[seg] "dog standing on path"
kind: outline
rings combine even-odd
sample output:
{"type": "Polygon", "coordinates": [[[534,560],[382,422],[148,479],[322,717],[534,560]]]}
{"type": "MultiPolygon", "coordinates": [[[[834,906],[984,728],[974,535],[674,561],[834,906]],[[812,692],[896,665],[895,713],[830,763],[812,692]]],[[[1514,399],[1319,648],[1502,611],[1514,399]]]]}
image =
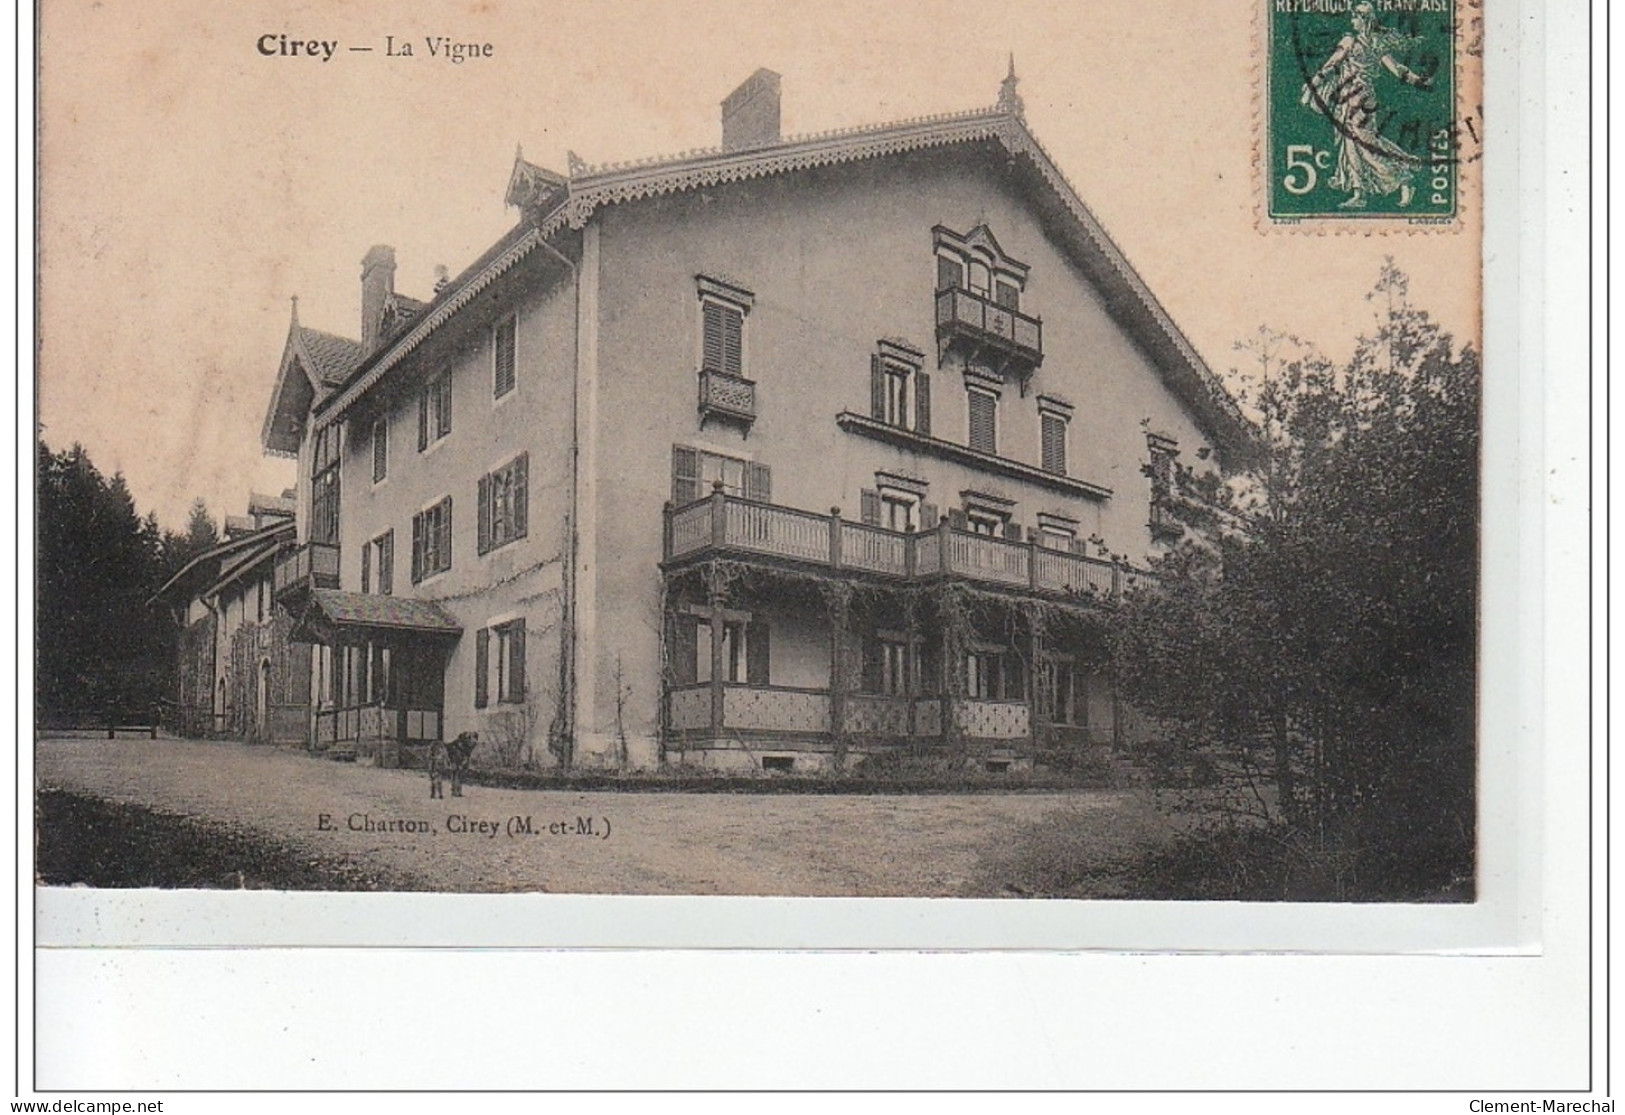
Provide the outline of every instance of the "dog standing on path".
{"type": "Polygon", "coordinates": [[[462,797],[462,779],[478,742],[478,732],[464,732],[448,743],[437,739],[429,746],[428,765],[431,799],[444,797],[443,786],[444,771],[450,770],[452,796],[462,797]]]}

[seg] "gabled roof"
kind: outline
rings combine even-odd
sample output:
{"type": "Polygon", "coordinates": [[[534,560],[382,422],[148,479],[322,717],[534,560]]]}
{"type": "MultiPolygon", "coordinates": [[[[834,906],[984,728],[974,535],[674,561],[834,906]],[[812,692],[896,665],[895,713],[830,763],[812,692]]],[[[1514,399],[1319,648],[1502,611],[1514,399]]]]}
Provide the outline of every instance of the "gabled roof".
{"type": "Polygon", "coordinates": [[[153,594],[151,601],[179,605],[193,598],[208,595],[235,574],[278,550],[282,545],[292,542],[295,536],[295,527],[292,521],[278,521],[256,531],[226,540],[194,557],[153,594]]]}
{"type": "Polygon", "coordinates": [[[600,208],[726,184],[937,148],[983,144],[1001,151],[1020,171],[1045,214],[1062,233],[1057,238],[1100,288],[1110,309],[1146,349],[1172,391],[1188,405],[1225,455],[1247,456],[1255,442],[1252,428],[1220,381],[1189,342],[1027,126],[1013,73],[1004,80],[998,104],[990,108],[788,138],[776,144],[744,150],[707,149],[642,160],[592,166],[571,155],[568,178],[516,159],[507,197],[525,213],[519,224],[447,288],[414,324],[384,345],[358,368],[351,382],[318,405],[318,423],[335,422],[375,382],[484,289],[540,245],[566,229],[583,229],[600,208]]]}
{"type": "Polygon", "coordinates": [[[294,298],[288,333],[272,398],[262,425],[262,447],[267,454],[288,457],[296,455],[306,417],[313,402],[319,402],[344,384],[364,361],[366,354],[361,342],[301,325],[298,320],[298,302],[294,298]]]}

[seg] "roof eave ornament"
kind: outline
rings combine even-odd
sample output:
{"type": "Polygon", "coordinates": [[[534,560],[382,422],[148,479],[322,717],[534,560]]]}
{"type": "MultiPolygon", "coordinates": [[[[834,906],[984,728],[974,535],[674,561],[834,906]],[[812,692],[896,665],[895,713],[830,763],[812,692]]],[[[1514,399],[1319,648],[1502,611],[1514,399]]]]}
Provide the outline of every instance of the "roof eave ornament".
{"type": "Polygon", "coordinates": [[[566,185],[566,177],[523,159],[522,151],[516,147],[515,160],[505,197],[506,205],[528,213],[546,208],[566,185]]]}
{"type": "Polygon", "coordinates": [[[1001,84],[999,96],[996,105],[997,110],[1024,120],[1024,103],[1017,90],[1019,80],[1016,73],[1012,51],[1009,57],[1009,66],[1007,75],[1001,84]]]}

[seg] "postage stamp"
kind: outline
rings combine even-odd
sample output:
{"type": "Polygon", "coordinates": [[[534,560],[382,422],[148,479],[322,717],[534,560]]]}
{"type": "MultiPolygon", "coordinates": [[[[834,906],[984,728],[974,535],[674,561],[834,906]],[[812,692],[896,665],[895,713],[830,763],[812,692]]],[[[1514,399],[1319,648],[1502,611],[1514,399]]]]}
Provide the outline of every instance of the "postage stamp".
{"type": "Polygon", "coordinates": [[[1274,221],[1388,219],[1447,221],[1458,215],[1461,137],[1457,111],[1457,0],[1269,0],[1267,36],[1267,160],[1264,178],[1269,216],[1274,221]]]}

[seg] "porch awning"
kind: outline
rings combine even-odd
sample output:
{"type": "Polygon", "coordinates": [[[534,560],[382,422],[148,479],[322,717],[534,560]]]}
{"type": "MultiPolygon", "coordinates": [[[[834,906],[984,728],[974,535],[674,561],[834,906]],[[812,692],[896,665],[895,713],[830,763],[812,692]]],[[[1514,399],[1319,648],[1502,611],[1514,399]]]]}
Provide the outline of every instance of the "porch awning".
{"type": "Polygon", "coordinates": [[[440,636],[454,638],[462,634],[462,627],[455,618],[435,602],[401,597],[349,592],[330,589],[313,589],[305,619],[339,631],[349,630],[357,633],[371,631],[440,636]]]}

